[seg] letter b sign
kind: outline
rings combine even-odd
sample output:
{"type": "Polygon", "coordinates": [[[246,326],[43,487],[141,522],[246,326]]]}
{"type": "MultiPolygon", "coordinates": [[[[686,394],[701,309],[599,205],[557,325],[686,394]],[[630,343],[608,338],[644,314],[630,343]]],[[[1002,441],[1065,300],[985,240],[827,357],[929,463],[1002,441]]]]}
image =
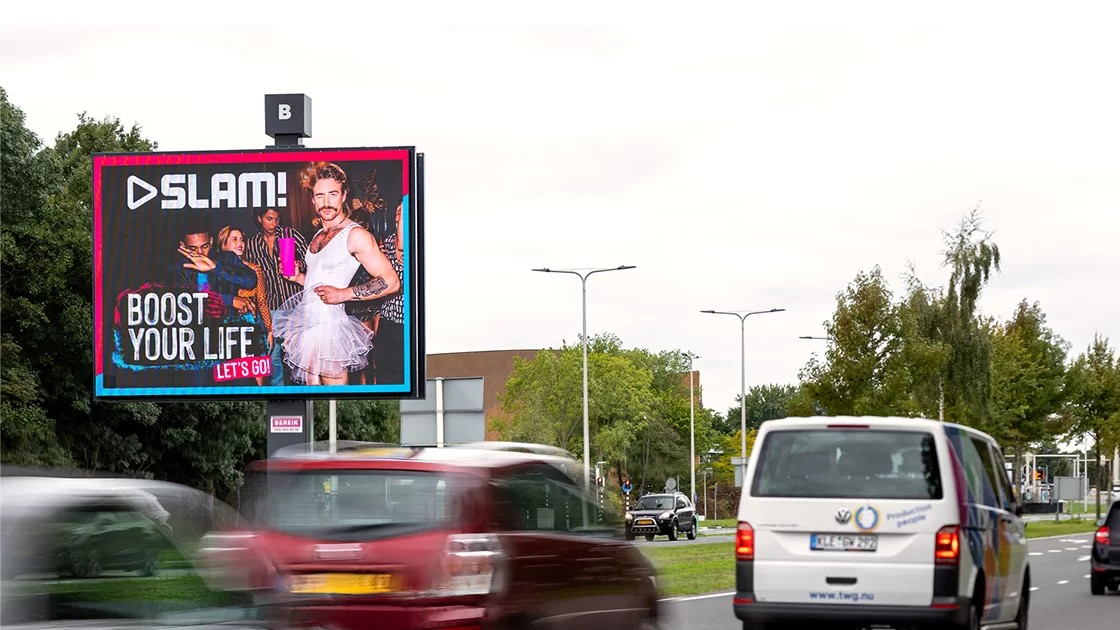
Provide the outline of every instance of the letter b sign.
{"type": "Polygon", "coordinates": [[[265,96],[265,130],[266,134],[280,141],[279,136],[300,138],[311,137],[311,99],[303,94],[271,94],[265,96]]]}

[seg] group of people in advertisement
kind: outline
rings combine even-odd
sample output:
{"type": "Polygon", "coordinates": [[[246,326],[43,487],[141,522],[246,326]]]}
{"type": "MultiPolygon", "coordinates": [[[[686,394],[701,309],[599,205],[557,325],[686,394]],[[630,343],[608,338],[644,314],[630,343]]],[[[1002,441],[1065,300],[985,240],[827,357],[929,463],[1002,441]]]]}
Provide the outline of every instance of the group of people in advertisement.
{"type": "MultiPolygon", "coordinates": [[[[370,226],[375,213],[370,201],[351,194],[347,173],[337,163],[316,162],[301,171],[300,187],[311,198],[317,230],[309,241],[293,226],[283,225],[281,212],[275,207],[253,208],[256,226],[224,225],[191,225],[183,228],[178,245],[181,261],[172,265],[159,285],[182,296],[196,295],[199,319],[211,314],[225,322],[221,331],[205,330],[208,369],[194,369],[175,379],[183,385],[183,376],[193,386],[239,386],[403,384],[404,332],[402,204],[397,204],[392,219],[370,226]]],[[[145,302],[136,298],[136,319],[142,319],[145,302]]],[[[190,310],[191,297],[179,299],[190,310]]],[[[140,341],[132,341],[139,355],[140,341]]],[[[378,208],[381,215],[392,209],[378,208]]]]}

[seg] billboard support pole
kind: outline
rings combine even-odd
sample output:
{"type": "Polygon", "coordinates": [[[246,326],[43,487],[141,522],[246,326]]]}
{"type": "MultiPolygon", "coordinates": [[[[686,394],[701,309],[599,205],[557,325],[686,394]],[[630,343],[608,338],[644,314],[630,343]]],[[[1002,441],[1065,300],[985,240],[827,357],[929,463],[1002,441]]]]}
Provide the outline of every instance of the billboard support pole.
{"type": "MultiPolygon", "coordinates": [[[[303,138],[312,137],[312,113],[310,97],[304,94],[265,94],[265,133],[274,140],[274,144],[264,148],[279,149],[302,149],[303,138]]],[[[267,403],[267,414],[269,418],[268,446],[267,453],[270,459],[278,448],[303,443],[310,449],[314,439],[314,400],[276,400],[270,399],[267,403]],[[302,416],[299,433],[276,434],[273,417],[286,414],[302,416]]],[[[330,411],[334,412],[334,403],[332,399],[330,411]]]]}
{"type": "Polygon", "coordinates": [[[436,434],[436,446],[441,449],[445,444],[445,416],[443,378],[438,376],[435,380],[435,403],[436,407],[435,412],[436,424],[435,428],[436,434]]]}

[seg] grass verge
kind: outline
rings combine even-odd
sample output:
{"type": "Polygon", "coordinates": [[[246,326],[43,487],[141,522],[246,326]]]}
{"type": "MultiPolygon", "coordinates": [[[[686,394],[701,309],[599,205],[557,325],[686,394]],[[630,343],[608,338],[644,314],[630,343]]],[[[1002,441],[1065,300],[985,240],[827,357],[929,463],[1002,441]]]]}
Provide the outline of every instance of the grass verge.
{"type": "Polygon", "coordinates": [[[1096,528],[1095,521],[1080,519],[1073,520],[1063,520],[1057,523],[1051,520],[1027,522],[1025,531],[1027,539],[1069,534],[1080,534],[1094,531],[1096,528]]]}
{"type": "Polygon", "coordinates": [[[686,545],[658,548],[643,548],[642,550],[656,567],[658,574],[658,588],[663,597],[703,594],[734,589],[735,576],[734,542],[698,545],[686,545]]]}

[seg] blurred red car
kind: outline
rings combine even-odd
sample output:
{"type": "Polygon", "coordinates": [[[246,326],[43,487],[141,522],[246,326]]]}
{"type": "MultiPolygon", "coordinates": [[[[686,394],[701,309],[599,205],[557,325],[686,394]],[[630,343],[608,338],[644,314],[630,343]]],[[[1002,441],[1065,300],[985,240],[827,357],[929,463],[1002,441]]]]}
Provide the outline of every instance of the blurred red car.
{"type": "Polygon", "coordinates": [[[569,474],[571,460],[542,454],[463,448],[380,448],[329,455],[318,454],[259,462],[253,466],[243,510],[250,527],[209,535],[198,553],[220,588],[248,591],[276,624],[307,627],[424,629],[609,628],[617,630],[655,625],[658,612],[654,568],[638,549],[624,540],[620,521],[602,515],[569,474]]]}

